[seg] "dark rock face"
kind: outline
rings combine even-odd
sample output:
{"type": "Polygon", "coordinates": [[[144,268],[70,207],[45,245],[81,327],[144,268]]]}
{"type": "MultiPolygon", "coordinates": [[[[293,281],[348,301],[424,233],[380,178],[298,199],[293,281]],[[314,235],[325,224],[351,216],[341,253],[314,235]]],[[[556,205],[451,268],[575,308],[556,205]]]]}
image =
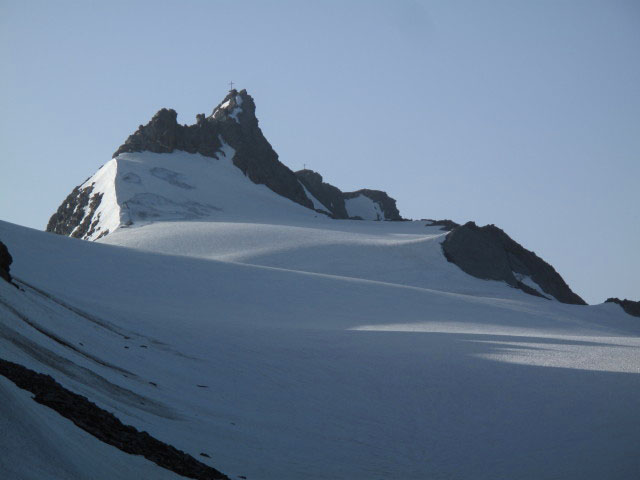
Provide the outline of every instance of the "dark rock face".
{"type": "Polygon", "coordinates": [[[92,198],[93,185],[82,188],[78,186],[69,194],[57,210],[51,217],[46,228],[46,231],[68,236],[72,235],[77,238],[81,238],[90,228],[89,222],[93,213],[100,203],[102,195],[96,195],[92,198]],[[83,223],[87,206],[92,210],[90,215],[86,216],[86,224],[83,223]],[[74,231],[82,222],[83,224],[78,230],[74,231]]]}
{"type": "Polygon", "coordinates": [[[21,388],[35,394],[33,400],[54,410],[64,417],[69,419],[77,426],[102,441],[130,454],[141,455],[160,466],[188,478],[208,480],[220,480],[229,479],[226,475],[168,444],[162,442],[145,432],[141,432],[131,426],[125,425],[111,413],[102,409],[84,397],[67,390],[50,376],[38,373],[18,364],[0,359],[0,373],[21,388]]]}
{"type": "Polygon", "coordinates": [[[586,305],[586,302],[573,292],[551,265],[548,264],[534,253],[526,249],[509,237],[504,231],[493,225],[479,227],[473,222],[469,222],[463,225],[453,229],[442,244],[444,254],[448,261],[454,263],[465,272],[478,278],[503,281],[530,294],[541,296],[536,290],[524,284],[517,276],[529,276],[545,293],[554,297],[560,302],[572,304],[586,305]]]}
{"type": "Polygon", "coordinates": [[[198,114],[194,125],[178,125],[175,110],[163,109],[156,113],[148,124],[140,127],[114,153],[114,157],[122,153],[148,151],[156,153],[168,153],[178,150],[215,158],[222,145],[222,139],[235,150],[233,163],[255,183],[265,185],[275,192],[308,208],[313,208],[312,202],[307,198],[294,173],[279,161],[278,156],[262,133],[255,115],[255,104],[252,97],[244,90],[240,91],[232,90],[210,116],[205,118],[203,114],[198,114]]]}
{"type": "Polygon", "coordinates": [[[215,158],[215,154],[220,148],[222,144],[219,138],[219,132],[212,123],[206,122],[203,114],[198,114],[196,125],[182,126],[177,123],[177,114],[175,110],[163,108],[155,114],[147,125],[140,125],[137,131],[128,137],[124,144],[117,149],[113,157],[126,152],[136,152],[147,151],[155,153],[170,153],[177,149],[191,153],[196,153],[215,158]]]}
{"type": "Polygon", "coordinates": [[[10,266],[13,261],[13,259],[6,246],[3,242],[0,241],[0,277],[6,281],[11,283],[12,279],[10,272],[10,266]]]}
{"type": "Polygon", "coordinates": [[[622,300],[615,298],[608,298],[604,303],[615,303],[621,306],[627,314],[638,317],[640,317],[640,301],[634,301],[626,299],[622,300]]]}
{"type": "Polygon", "coordinates": [[[311,170],[306,169],[295,172],[296,177],[300,180],[313,196],[329,209],[333,218],[342,219],[347,219],[349,216],[345,206],[345,200],[363,195],[369,198],[380,206],[386,220],[402,220],[396,205],[396,201],[384,192],[377,190],[363,189],[353,192],[343,192],[333,185],[324,182],[321,175],[311,170]]]}
{"type": "Polygon", "coordinates": [[[306,169],[295,172],[296,177],[300,180],[312,195],[327,208],[334,218],[343,219],[349,218],[344,203],[344,194],[336,187],[328,183],[323,182],[322,176],[318,173],[308,169],[306,169]]]}
{"type": "Polygon", "coordinates": [[[440,230],[445,231],[450,231],[459,226],[459,224],[451,220],[447,219],[439,220],[425,219],[424,221],[431,222],[424,226],[430,227],[435,226],[441,226],[440,230]]]}

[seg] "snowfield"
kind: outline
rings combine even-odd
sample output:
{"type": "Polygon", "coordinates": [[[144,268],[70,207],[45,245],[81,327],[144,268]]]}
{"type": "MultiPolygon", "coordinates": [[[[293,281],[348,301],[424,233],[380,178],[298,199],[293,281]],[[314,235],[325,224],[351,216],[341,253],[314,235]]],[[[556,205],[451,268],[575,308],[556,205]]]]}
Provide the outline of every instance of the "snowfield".
{"type": "MultiPolygon", "coordinates": [[[[235,478],[260,479],[627,479],[640,477],[640,322],[617,305],[575,306],[531,296],[502,283],[471,278],[444,258],[440,245],[446,233],[418,222],[337,221],[300,206],[247,179],[224,156],[218,161],[195,155],[143,153],[118,156],[114,183],[118,205],[104,205],[134,222],[92,243],[0,222],[0,237],[14,257],[13,272],[24,292],[0,281],[0,350],[4,358],[51,375],[64,386],[83,395],[120,418],[235,478]]],[[[138,457],[129,456],[86,435],[0,377],[0,395],[3,400],[0,469],[18,478],[171,478],[176,476],[138,457]]]]}

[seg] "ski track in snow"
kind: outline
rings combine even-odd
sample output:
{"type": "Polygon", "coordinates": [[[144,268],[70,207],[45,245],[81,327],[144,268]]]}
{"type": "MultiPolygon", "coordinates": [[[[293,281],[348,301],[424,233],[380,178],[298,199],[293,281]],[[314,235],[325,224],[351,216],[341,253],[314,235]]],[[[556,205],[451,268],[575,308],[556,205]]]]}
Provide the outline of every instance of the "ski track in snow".
{"type": "MultiPolygon", "coordinates": [[[[444,259],[440,245],[445,233],[422,222],[335,221],[276,195],[265,187],[253,184],[231,165],[232,152],[218,160],[197,156],[128,154],[117,157],[116,194],[120,202],[151,191],[179,205],[196,202],[217,207],[196,221],[188,221],[166,208],[156,221],[138,221],[93,243],[0,223],[0,237],[15,258],[12,273],[24,283],[24,292],[0,281],[0,350],[5,358],[46,374],[135,426],[236,478],[243,474],[249,479],[498,479],[627,479],[640,475],[640,322],[616,305],[575,306],[528,295],[505,284],[472,278],[444,259]]],[[[0,377],[2,403],[17,414],[0,416],[5,432],[27,431],[21,440],[15,433],[2,437],[0,467],[20,478],[97,478],[86,473],[105,470],[104,478],[174,478],[171,473],[92,440],[0,377]],[[82,459],[68,454],[82,444],[82,459]]],[[[103,219],[120,208],[105,203],[103,219]]]]}

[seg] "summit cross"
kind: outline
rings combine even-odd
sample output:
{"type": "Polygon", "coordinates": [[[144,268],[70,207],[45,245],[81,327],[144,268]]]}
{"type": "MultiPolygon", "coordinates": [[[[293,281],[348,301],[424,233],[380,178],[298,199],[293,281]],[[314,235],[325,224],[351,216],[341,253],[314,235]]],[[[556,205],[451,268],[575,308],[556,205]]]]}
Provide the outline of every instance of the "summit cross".
{"type": "Polygon", "coordinates": [[[233,86],[234,82],[233,81],[229,82],[230,90],[230,91],[233,90],[233,86]]]}

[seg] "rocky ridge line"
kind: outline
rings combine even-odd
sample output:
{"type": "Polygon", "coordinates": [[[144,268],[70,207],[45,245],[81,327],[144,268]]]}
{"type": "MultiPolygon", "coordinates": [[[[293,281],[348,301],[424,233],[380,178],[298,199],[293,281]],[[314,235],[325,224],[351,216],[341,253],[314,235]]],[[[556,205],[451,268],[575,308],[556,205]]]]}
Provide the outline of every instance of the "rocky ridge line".
{"type": "Polygon", "coordinates": [[[494,225],[479,227],[472,221],[451,230],[442,243],[443,252],[448,261],[455,264],[468,274],[478,278],[502,281],[529,294],[547,298],[543,294],[551,295],[562,303],[586,305],[585,301],[572,291],[555,269],[531,251],[527,250],[494,225]],[[525,284],[522,280],[527,275],[543,290],[544,294],[525,284]]]}
{"type": "Polygon", "coordinates": [[[158,465],[185,477],[202,480],[229,480],[227,476],[215,469],[197,460],[188,454],[154,438],[146,432],[141,432],[129,425],[125,425],[115,416],[91,402],[85,397],[69,391],[48,375],[38,373],[23,366],[0,358],[0,373],[19,387],[34,394],[33,400],[54,410],[64,417],[70,419],[74,424],[100,440],[128,454],[141,455],[158,465]]]}
{"type": "Polygon", "coordinates": [[[352,192],[343,192],[336,187],[328,183],[324,182],[322,176],[316,172],[308,169],[304,169],[295,172],[296,176],[312,195],[326,207],[333,218],[340,219],[345,219],[350,218],[345,206],[345,200],[357,197],[361,195],[365,196],[378,204],[387,220],[392,220],[396,221],[403,220],[396,206],[396,201],[383,191],[367,189],[363,189],[352,192]]]}
{"type": "Polygon", "coordinates": [[[606,299],[605,303],[615,303],[621,306],[626,313],[633,316],[640,317],[640,301],[634,301],[626,299],[621,300],[621,299],[614,297],[606,299]]]}

